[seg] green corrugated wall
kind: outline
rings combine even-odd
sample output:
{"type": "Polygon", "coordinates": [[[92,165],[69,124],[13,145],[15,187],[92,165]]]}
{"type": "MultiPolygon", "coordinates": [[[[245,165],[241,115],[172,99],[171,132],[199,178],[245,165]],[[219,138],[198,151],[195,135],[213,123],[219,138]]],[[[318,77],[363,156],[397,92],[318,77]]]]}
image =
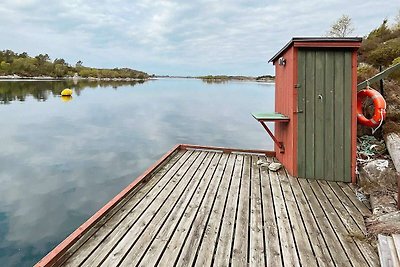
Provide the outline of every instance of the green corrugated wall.
{"type": "Polygon", "coordinates": [[[300,112],[298,116],[298,176],[304,178],[351,182],[351,78],[352,51],[336,49],[318,49],[298,48],[298,108],[300,112]]]}

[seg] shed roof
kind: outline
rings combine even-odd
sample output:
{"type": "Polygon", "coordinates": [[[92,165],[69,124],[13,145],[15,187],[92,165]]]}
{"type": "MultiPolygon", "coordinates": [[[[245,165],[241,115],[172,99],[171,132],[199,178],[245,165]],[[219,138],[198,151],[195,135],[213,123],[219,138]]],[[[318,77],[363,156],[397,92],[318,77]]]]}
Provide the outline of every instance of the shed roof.
{"type": "Polygon", "coordinates": [[[339,37],[341,38],[335,37],[293,37],[286,45],[271,58],[268,62],[274,62],[283,53],[291,46],[300,47],[351,47],[356,48],[360,47],[362,39],[361,37],[339,37]]]}

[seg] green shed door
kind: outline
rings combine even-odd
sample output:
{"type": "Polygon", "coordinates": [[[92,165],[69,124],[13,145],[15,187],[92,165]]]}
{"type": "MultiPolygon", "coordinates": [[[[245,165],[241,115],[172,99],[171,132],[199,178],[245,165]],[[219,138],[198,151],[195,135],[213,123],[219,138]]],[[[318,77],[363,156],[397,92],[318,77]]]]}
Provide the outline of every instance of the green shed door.
{"type": "Polygon", "coordinates": [[[315,49],[299,48],[298,53],[298,127],[298,176],[304,178],[351,182],[351,78],[352,72],[351,68],[352,52],[347,50],[331,49],[315,49]]]}

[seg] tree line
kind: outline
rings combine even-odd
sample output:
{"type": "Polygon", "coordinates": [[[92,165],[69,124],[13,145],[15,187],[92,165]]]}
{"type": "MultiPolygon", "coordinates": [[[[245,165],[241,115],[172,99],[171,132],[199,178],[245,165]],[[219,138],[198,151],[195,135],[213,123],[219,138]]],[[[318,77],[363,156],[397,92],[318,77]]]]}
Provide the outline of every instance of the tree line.
{"type": "Polygon", "coordinates": [[[363,40],[362,45],[359,50],[359,61],[366,63],[373,66],[377,68],[381,66],[383,67],[387,67],[400,61],[400,13],[399,18],[396,24],[390,25],[388,24],[388,20],[385,19],[380,26],[370,32],[363,40]]]}
{"type": "MultiPolygon", "coordinates": [[[[386,68],[392,65],[400,62],[400,10],[393,23],[391,23],[386,19],[376,28],[364,37],[360,48],[358,51],[358,60],[361,64],[359,68],[359,73],[363,78],[367,78],[378,71],[379,68],[386,68]]],[[[351,17],[344,15],[334,23],[333,23],[326,36],[337,37],[346,37],[353,33],[354,29],[351,17]]],[[[400,82],[400,73],[396,73],[390,76],[400,82]]]]}
{"type": "Polygon", "coordinates": [[[85,78],[91,77],[96,78],[111,78],[109,79],[118,78],[145,79],[149,77],[148,73],[128,68],[120,68],[108,69],[94,68],[83,66],[83,62],[79,61],[73,66],[69,64],[62,58],[57,58],[52,61],[48,54],[42,54],[32,57],[25,52],[21,53],[17,53],[11,50],[2,50],[0,53],[0,76],[15,75],[26,77],[32,77],[49,76],[55,78],[73,77],[76,74],[85,78]]]}

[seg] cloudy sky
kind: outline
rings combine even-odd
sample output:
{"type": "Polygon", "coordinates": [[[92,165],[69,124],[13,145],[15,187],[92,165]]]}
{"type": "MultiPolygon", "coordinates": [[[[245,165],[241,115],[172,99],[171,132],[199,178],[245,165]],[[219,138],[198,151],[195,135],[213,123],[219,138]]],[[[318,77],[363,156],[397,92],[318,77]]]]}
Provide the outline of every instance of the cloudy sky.
{"type": "Polygon", "coordinates": [[[356,29],[354,35],[363,36],[376,27],[386,18],[393,21],[400,8],[399,0],[388,0],[380,4],[375,0],[311,0],[305,1],[273,0],[179,0],[175,1],[157,0],[95,0],[91,1],[77,0],[3,0],[0,9],[0,49],[11,49],[18,52],[26,51],[31,55],[42,53],[48,53],[52,59],[57,57],[66,59],[71,65],[82,59],[85,66],[104,67],[127,67],[143,70],[149,73],[181,75],[224,74],[260,75],[273,73],[273,67],[266,61],[293,36],[318,36],[325,35],[331,24],[343,14],[351,15],[356,29]]]}

